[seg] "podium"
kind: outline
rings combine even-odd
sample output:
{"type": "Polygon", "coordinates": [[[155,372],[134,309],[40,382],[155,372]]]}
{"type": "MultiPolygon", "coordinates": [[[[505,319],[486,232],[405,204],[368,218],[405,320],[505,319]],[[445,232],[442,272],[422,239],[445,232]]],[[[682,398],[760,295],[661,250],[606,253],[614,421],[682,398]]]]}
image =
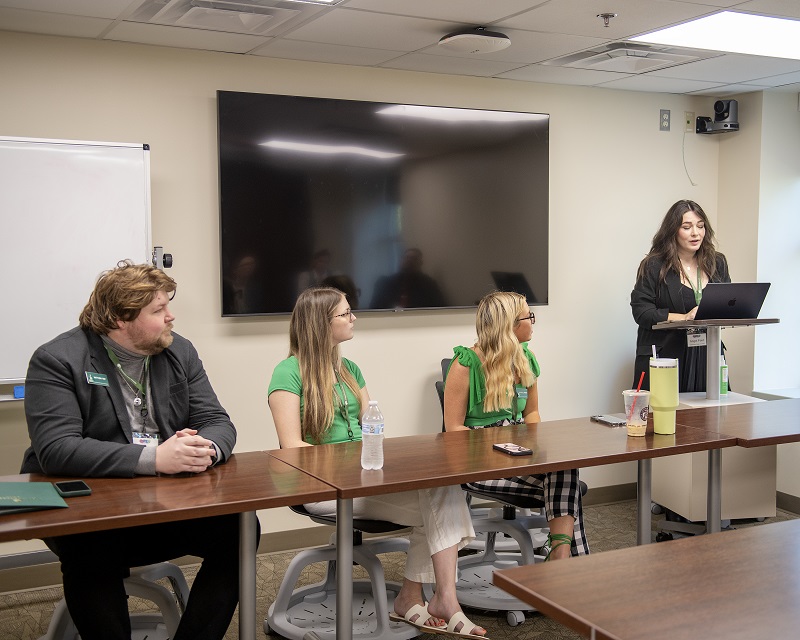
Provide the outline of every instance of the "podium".
{"type": "MultiPolygon", "coordinates": [[[[776,475],[777,455],[775,446],[751,448],[735,447],[721,451],[721,476],[722,492],[721,515],[723,520],[770,517],[776,513],[776,475]]],[[[693,522],[701,522],[706,518],[707,455],[699,453],[691,453],[654,459],[652,466],[652,500],[657,503],[693,522]]],[[[660,323],[653,326],[653,330],[660,330],[705,327],[707,331],[707,351],[706,394],[689,392],[679,394],[680,408],[763,401],[756,398],[733,393],[720,398],[720,372],[721,328],[779,323],[779,319],[749,319],[731,320],[711,319],[660,323]]],[[[667,530],[700,533],[706,529],[704,525],[663,522],[662,529],[667,530]]]]}
{"type": "Polygon", "coordinates": [[[707,340],[706,396],[707,400],[720,400],[720,373],[721,329],[743,326],[752,326],[778,323],[780,319],[763,319],[751,318],[747,319],[726,320],[718,319],[662,322],[652,326],[652,330],[670,330],[694,328],[706,328],[707,340]]]}

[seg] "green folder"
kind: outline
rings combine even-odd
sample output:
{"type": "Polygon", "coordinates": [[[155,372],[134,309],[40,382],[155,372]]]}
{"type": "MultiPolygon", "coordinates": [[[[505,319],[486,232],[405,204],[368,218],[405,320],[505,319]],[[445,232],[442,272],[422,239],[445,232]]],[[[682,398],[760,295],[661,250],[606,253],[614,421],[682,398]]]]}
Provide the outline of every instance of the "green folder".
{"type": "Polygon", "coordinates": [[[36,510],[68,507],[67,503],[57,492],[52,483],[48,482],[0,482],[0,514],[4,514],[36,510]]]}

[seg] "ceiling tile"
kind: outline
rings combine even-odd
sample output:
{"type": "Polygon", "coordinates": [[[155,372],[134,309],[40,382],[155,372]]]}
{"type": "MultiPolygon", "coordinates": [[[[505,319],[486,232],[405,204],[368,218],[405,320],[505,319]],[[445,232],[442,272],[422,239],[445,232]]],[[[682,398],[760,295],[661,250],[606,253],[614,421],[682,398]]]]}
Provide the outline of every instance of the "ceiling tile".
{"type": "Polygon", "coordinates": [[[653,71],[651,75],[658,77],[713,81],[724,84],[749,81],[759,78],[785,73],[800,71],[800,60],[790,60],[734,54],[728,54],[717,57],[668,68],[653,71]]]}
{"type": "Polygon", "coordinates": [[[590,70],[558,67],[541,65],[529,65],[498,75],[497,78],[558,84],[581,85],[594,85],[626,77],[630,74],[624,74],[590,70]]]}
{"type": "Polygon", "coordinates": [[[91,17],[81,17],[4,8],[0,8],[0,24],[4,30],[73,37],[94,38],[98,37],[112,22],[111,20],[91,17]]]}
{"type": "Polygon", "coordinates": [[[453,23],[416,18],[410,18],[342,9],[335,9],[310,22],[299,27],[286,36],[287,38],[341,45],[400,51],[413,51],[436,44],[441,37],[453,30],[453,23]]]}
{"type": "Polygon", "coordinates": [[[738,11],[742,11],[777,16],[795,18],[800,18],[800,4],[795,0],[750,0],[752,1],[742,3],[734,8],[738,11]]]}
{"type": "Polygon", "coordinates": [[[490,77],[508,71],[516,66],[514,63],[509,63],[481,60],[439,56],[411,53],[381,65],[381,67],[414,71],[485,77],[490,77]]]}
{"type": "MultiPolygon", "coordinates": [[[[49,12],[88,17],[115,19],[131,4],[131,0],[0,0],[0,7],[24,9],[32,11],[49,12]]],[[[5,22],[2,22],[3,28],[5,28],[5,22]]]]}
{"type": "Polygon", "coordinates": [[[800,72],[796,72],[792,73],[782,74],[750,81],[749,84],[756,86],[762,89],[766,87],[776,87],[800,82],[800,72]]]}
{"type": "Polygon", "coordinates": [[[672,79],[653,77],[649,75],[640,75],[638,76],[632,76],[599,85],[603,88],[653,92],[683,94],[719,86],[722,83],[716,82],[706,82],[694,80],[680,79],[672,79]]]}
{"type": "Polygon", "coordinates": [[[532,5],[544,3],[548,0],[462,0],[461,0],[350,0],[344,5],[348,8],[356,8],[378,12],[384,12],[407,16],[422,17],[456,22],[473,26],[483,26],[507,16],[529,9],[532,5]]]}
{"type": "MultiPolygon", "coordinates": [[[[740,95],[746,93],[763,90],[763,87],[759,87],[743,84],[732,84],[730,85],[723,85],[707,89],[699,90],[694,92],[690,92],[690,95],[701,95],[719,98],[723,98],[731,96],[740,95]]],[[[713,117],[713,114],[709,113],[709,117],[713,117]]]]}
{"type": "Polygon", "coordinates": [[[599,3],[595,0],[557,0],[537,7],[523,14],[499,22],[496,26],[501,26],[547,32],[566,33],[615,40],[646,32],[660,27],[685,21],[695,17],[713,12],[715,8],[702,5],[666,0],[614,0],[608,4],[599,3]],[[607,28],[597,15],[606,11],[617,13],[617,17],[612,19],[607,28]]]}
{"type": "Polygon", "coordinates": [[[259,56],[282,58],[339,64],[374,66],[406,53],[401,51],[393,51],[328,44],[281,39],[276,39],[252,53],[259,56]]]}
{"type": "Polygon", "coordinates": [[[235,53],[244,53],[267,42],[269,38],[255,36],[195,29],[188,29],[177,27],[129,22],[121,22],[112,28],[105,37],[106,39],[173,47],[199,49],[235,53]]]}

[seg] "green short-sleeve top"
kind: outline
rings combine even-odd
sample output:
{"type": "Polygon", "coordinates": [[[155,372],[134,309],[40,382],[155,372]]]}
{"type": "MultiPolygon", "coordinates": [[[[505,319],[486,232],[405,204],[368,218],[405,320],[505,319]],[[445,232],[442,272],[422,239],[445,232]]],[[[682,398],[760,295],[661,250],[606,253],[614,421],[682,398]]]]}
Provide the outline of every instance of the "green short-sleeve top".
{"type": "MultiPolygon", "coordinates": [[[[461,365],[469,368],[469,391],[466,415],[464,424],[468,427],[479,427],[493,424],[503,420],[520,420],[526,404],[529,390],[520,384],[516,384],[516,407],[512,414],[511,407],[489,412],[484,411],[483,404],[486,392],[484,372],[479,357],[472,349],[462,346],[456,346],[454,350],[455,357],[461,365]]],[[[540,374],[540,367],[533,353],[528,350],[528,343],[521,343],[534,377],[538,378],[540,374]]]]}
{"type": "MultiPolygon", "coordinates": [[[[334,395],[335,409],[333,422],[319,443],[306,439],[311,444],[320,444],[335,443],[353,440],[361,440],[361,430],[359,425],[360,413],[360,398],[357,398],[346,384],[336,382],[332,391],[334,395]],[[342,397],[347,398],[347,421],[344,417],[340,408],[343,404],[342,397]],[[351,427],[352,439],[348,433],[348,425],[351,427]]],[[[304,407],[304,402],[299,363],[295,356],[290,356],[275,367],[268,389],[268,395],[277,390],[287,391],[300,397],[300,418],[302,422],[304,407]]],[[[342,364],[354,377],[360,389],[365,386],[365,381],[359,368],[354,362],[342,357],[342,364]]]]}

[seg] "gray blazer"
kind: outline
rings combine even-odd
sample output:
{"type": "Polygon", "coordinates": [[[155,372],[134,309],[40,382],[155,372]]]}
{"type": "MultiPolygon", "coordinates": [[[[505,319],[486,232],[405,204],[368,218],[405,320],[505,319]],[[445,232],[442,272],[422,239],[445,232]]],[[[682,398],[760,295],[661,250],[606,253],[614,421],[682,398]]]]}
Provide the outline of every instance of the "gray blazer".
{"type": "MultiPolygon", "coordinates": [[[[37,348],[30,362],[26,379],[24,403],[31,445],[24,455],[21,472],[90,477],[112,476],[132,477],[143,447],[132,443],[132,431],[120,387],[120,380],[99,336],[92,331],[76,328],[37,348]],[[87,383],[86,371],[107,375],[108,386],[87,383]]],[[[200,435],[214,442],[222,453],[222,462],[230,456],[236,440],[236,430],[216,397],[196,350],[188,340],[173,332],[174,340],[171,346],[151,359],[150,382],[155,418],[164,441],[183,428],[197,429],[200,435]]]]}

